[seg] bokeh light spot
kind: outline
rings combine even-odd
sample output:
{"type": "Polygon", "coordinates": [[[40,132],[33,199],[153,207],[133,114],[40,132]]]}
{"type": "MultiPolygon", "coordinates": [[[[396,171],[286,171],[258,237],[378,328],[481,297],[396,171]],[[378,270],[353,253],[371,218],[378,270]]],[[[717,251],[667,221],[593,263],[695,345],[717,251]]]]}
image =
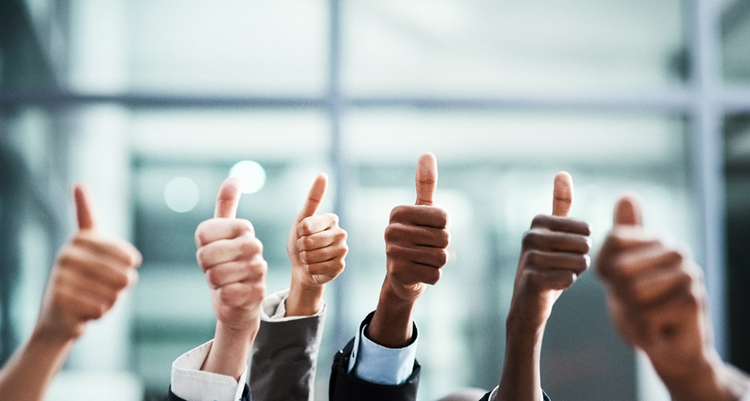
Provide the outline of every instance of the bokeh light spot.
{"type": "Polygon", "coordinates": [[[230,176],[234,176],[240,178],[242,182],[242,193],[249,194],[258,192],[264,185],[266,180],[266,173],[262,166],[256,162],[247,160],[239,162],[232,167],[229,174],[230,176]]]}
{"type": "Polygon", "coordinates": [[[169,208],[176,212],[183,213],[190,211],[196,206],[199,200],[199,189],[196,183],[191,179],[184,177],[177,177],[168,182],[164,190],[164,200],[169,208]]]}

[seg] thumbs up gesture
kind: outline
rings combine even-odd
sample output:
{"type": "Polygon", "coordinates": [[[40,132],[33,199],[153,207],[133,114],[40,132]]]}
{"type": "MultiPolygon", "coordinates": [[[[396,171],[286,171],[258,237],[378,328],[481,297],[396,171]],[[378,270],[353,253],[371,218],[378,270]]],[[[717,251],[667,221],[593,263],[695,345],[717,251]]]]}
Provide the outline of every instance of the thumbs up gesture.
{"type": "Polygon", "coordinates": [[[413,339],[413,330],[412,315],[417,300],[425,290],[426,284],[435,285],[440,278],[442,267],[447,263],[450,236],[447,229],[448,223],[448,214],[441,208],[433,206],[437,182],[437,164],[435,156],[431,153],[424,153],[419,160],[416,175],[416,188],[417,196],[416,205],[403,205],[395,207],[391,212],[389,224],[385,231],[387,271],[381,290],[379,301],[366,334],[374,342],[385,347],[400,348],[410,343],[413,339]]]}
{"type": "Polygon", "coordinates": [[[648,234],[642,229],[640,208],[637,200],[631,197],[623,197],[616,206],[613,229],[608,235],[596,259],[597,272],[608,287],[608,306],[616,327],[625,341],[645,352],[675,400],[735,400],[727,389],[722,387],[717,381],[729,382],[733,374],[724,366],[714,348],[710,336],[711,329],[705,306],[705,291],[700,270],[687,253],[657,237],[648,234]]]}
{"type": "Polygon", "coordinates": [[[260,323],[260,305],[265,293],[265,276],[267,272],[267,264],[262,255],[263,245],[255,236],[253,225],[247,219],[237,219],[236,215],[241,193],[241,181],[235,177],[229,177],[221,186],[217,197],[214,218],[203,222],[196,228],[195,239],[198,250],[196,256],[211,291],[213,307],[218,321],[226,327],[240,331],[257,328],[260,323]]]}
{"type": "Polygon", "coordinates": [[[68,243],[60,251],[52,271],[44,294],[40,316],[37,323],[37,330],[63,340],[71,340],[79,338],[84,332],[88,322],[102,317],[114,304],[122,292],[136,283],[138,275],[136,269],[142,261],[141,256],[137,249],[125,241],[113,241],[101,239],[97,232],[97,223],[92,209],[93,205],[86,189],[81,185],[74,187],[74,193],[78,225],[78,231],[68,243]]]}
{"type": "Polygon", "coordinates": [[[590,247],[590,228],[587,223],[568,217],[573,198],[573,185],[571,176],[565,172],[561,172],[556,175],[554,182],[553,211],[552,215],[538,215],[533,219],[530,230],[523,235],[522,248],[514,284],[514,290],[508,318],[509,323],[519,323],[524,327],[536,329],[544,325],[551,314],[552,307],[563,291],[573,285],[579,276],[588,268],[590,261],[588,254],[590,247]]]}
{"type": "Polygon", "coordinates": [[[448,256],[447,248],[449,244],[450,236],[448,230],[448,214],[441,208],[433,206],[437,183],[437,164],[435,156],[429,152],[420,157],[416,174],[416,188],[417,196],[416,205],[403,205],[395,207],[391,212],[389,224],[385,231],[387,263],[387,272],[384,287],[390,289],[395,296],[404,301],[415,302],[424,291],[427,284],[435,285],[441,277],[441,268],[446,264],[448,256]]]}
{"type": "Polygon", "coordinates": [[[304,206],[294,222],[290,231],[287,243],[287,250],[292,266],[292,282],[289,296],[287,300],[287,316],[307,316],[315,314],[319,309],[324,285],[337,277],[344,269],[348,247],[346,243],[347,232],[339,227],[338,215],[330,213],[315,215],[325,194],[327,183],[327,178],[326,174],[319,174],[309,192],[304,206]]]}

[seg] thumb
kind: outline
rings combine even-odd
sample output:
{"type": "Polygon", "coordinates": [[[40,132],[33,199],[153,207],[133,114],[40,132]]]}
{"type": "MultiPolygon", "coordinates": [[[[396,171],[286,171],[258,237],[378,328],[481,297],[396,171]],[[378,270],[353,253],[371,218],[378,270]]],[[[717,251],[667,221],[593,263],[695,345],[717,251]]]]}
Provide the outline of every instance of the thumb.
{"type": "Polygon", "coordinates": [[[429,152],[426,152],[420,156],[416,174],[416,188],[417,196],[416,205],[423,205],[430,206],[433,204],[436,190],[438,174],[437,169],[437,163],[435,155],[429,152]]]}
{"type": "Polygon", "coordinates": [[[640,209],[640,203],[635,196],[624,196],[616,204],[614,216],[614,225],[619,225],[642,226],[642,221],[640,209]]]}
{"type": "Polygon", "coordinates": [[[552,216],[568,217],[573,198],[573,184],[571,175],[564,171],[562,171],[557,173],[554,180],[553,201],[553,209],[552,216]]]}
{"type": "Polygon", "coordinates": [[[80,231],[95,231],[97,224],[93,209],[93,202],[87,188],[81,184],[76,184],[74,187],[74,196],[76,211],[78,227],[80,231]]]}
{"type": "Polygon", "coordinates": [[[316,212],[325,194],[327,186],[328,178],[326,174],[320,173],[316,178],[308,194],[304,205],[297,219],[298,222],[307,217],[313,216],[316,212]]]}
{"type": "Polygon", "coordinates": [[[217,195],[214,218],[235,218],[241,194],[242,182],[238,177],[228,177],[222,184],[217,195]]]}

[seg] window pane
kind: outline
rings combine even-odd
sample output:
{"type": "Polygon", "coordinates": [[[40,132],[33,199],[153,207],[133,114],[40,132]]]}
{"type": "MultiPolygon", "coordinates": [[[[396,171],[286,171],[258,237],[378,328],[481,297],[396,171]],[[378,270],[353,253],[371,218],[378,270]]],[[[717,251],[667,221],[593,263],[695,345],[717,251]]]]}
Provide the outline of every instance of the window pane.
{"type": "Polygon", "coordinates": [[[726,1],[723,8],[722,19],[723,55],[724,74],[727,81],[743,81],[747,82],[750,78],[750,54],[747,50],[750,46],[750,3],[743,1],[726,1]]]}
{"type": "MultiPolygon", "coordinates": [[[[347,224],[351,253],[347,261],[351,304],[346,312],[357,322],[375,305],[385,271],[383,232],[393,206],[414,203],[414,173],[419,153],[430,150],[436,154],[439,167],[437,202],[451,213],[451,255],[439,284],[428,288],[417,310],[416,320],[421,330],[418,357],[424,367],[419,399],[432,401],[460,387],[477,386],[491,390],[497,383],[502,365],[505,324],[523,234],[536,214],[551,212],[553,175],[563,168],[572,173],[576,186],[572,215],[593,224],[594,255],[610,227],[614,202],[626,190],[636,191],[644,199],[646,224],[662,232],[679,233],[679,239],[694,244],[694,221],[686,177],[685,127],[681,116],[647,115],[606,115],[551,113],[390,111],[376,110],[351,114],[344,125],[347,136],[346,149],[354,165],[353,189],[347,224]]],[[[559,300],[546,331],[542,365],[545,389],[559,399],[636,399],[638,369],[632,351],[623,344],[610,326],[603,287],[590,270],[559,300]]]]}
{"type": "Polygon", "coordinates": [[[241,1],[234,0],[217,3],[193,0],[139,1],[128,2],[92,0],[80,0],[74,3],[72,14],[72,54],[71,83],[75,88],[86,90],[127,89],[147,91],[306,95],[321,95],[327,79],[328,8],[324,0],[241,1]]]}
{"type": "Polygon", "coordinates": [[[659,1],[571,0],[492,1],[426,0],[406,2],[392,0],[375,2],[359,0],[344,1],[343,43],[344,79],[346,91],[356,95],[411,94],[433,93],[450,94],[493,94],[524,89],[567,90],[652,88],[677,84],[682,80],[673,59],[682,48],[681,4],[678,0],[659,1]]]}
{"type": "Polygon", "coordinates": [[[747,264],[750,260],[750,207],[750,115],[745,114],[727,118],[725,131],[726,145],[726,197],[727,269],[729,329],[729,335],[732,363],[745,371],[750,371],[750,348],[747,341],[747,334],[750,330],[750,310],[745,306],[750,305],[750,295],[747,290],[750,286],[750,269],[747,264]]]}

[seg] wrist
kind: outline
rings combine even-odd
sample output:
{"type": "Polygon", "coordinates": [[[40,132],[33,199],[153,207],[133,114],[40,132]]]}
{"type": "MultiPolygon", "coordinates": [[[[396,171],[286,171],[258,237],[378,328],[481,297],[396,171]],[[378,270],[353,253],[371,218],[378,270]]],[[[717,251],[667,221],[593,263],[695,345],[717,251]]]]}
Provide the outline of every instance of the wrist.
{"type": "Polygon", "coordinates": [[[86,324],[82,323],[77,327],[68,329],[59,324],[46,324],[38,321],[33,330],[30,338],[34,341],[52,345],[64,345],[68,343],[74,343],[83,334],[86,324]]]}
{"type": "Polygon", "coordinates": [[[536,336],[540,336],[543,334],[547,321],[547,317],[532,313],[526,310],[521,310],[515,307],[516,302],[513,302],[506,319],[506,332],[509,334],[517,334],[525,336],[531,335],[536,336]]]}
{"type": "Polygon", "coordinates": [[[324,284],[305,284],[299,281],[293,279],[288,296],[285,302],[286,316],[312,316],[318,313],[322,305],[325,286],[324,284]]]}
{"type": "Polygon", "coordinates": [[[78,337],[78,336],[58,330],[53,330],[39,325],[34,328],[29,339],[29,343],[45,345],[47,347],[63,349],[73,346],[78,337]]]}
{"type": "Polygon", "coordinates": [[[378,344],[390,348],[401,348],[409,344],[412,338],[413,311],[416,300],[405,300],[397,295],[386,281],[383,285],[377,307],[370,324],[367,328],[367,335],[369,339],[378,344]]]}
{"type": "Polygon", "coordinates": [[[664,382],[673,401],[694,401],[708,399],[720,401],[736,401],[740,395],[734,393],[728,368],[714,350],[709,350],[706,355],[701,355],[695,363],[690,363],[690,368],[678,374],[665,374],[664,370],[654,366],[657,372],[664,382]]]}
{"type": "Polygon", "coordinates": [[[200,370],[233,377],[238,381],[246,368],[252,345],[258,330],[260,321],[258,320],[255,324],[242,328],[237,328],[228,326],[219,321],[216,326],[214,341],[203,365],[200,370]]]}

